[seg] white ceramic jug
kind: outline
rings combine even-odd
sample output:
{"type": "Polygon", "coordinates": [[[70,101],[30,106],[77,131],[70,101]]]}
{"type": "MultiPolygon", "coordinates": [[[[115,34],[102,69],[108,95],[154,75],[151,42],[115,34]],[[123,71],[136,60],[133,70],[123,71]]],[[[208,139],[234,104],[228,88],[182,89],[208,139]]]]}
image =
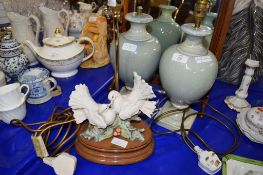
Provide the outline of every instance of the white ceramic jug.
{"type": "Polygon", "coordinates": [[[62,32],[63,35],[67,36],[68,34],[68,29],[70,20],[69,13],[67,10],[63,9],[59,11],[57,11],[53,10],[46,7],[41,6],[40,8],[39,6],[40,11],[42,12],[44,29],[44,38],[52,37],[54,36],[54,32],[56,28],[60,28],[62,32]],[[65,20],[65,26],[63,26],[62,21],[62,20],[65,20]],[[63,12],[66,16],[65,19],[63,19],[63,15],[62,17],[63,12]]]}
{"type": "MultiPolygon", "coordinates": [[[[23,16],[17,13],[13,12],[8,12],[7,15],[10,21],[12,29],[13,36],[18,42],[22,43],[26,40],[30,40],[32,42],[36,45],[39,45],[39,40],[40,24],[39,20],[36,16],[32,15],[28,16],[30,17],[23,16]],[[32,19],[36,24],[36,30],[35,34],[34,34],[31,21],[32,19]]],[[[35,57],[31,51],[28,47],[23,45],[22,48],[23,50],[30,62],[30,65],[34,65],[38,63],[38,62],[35,57]]]]}

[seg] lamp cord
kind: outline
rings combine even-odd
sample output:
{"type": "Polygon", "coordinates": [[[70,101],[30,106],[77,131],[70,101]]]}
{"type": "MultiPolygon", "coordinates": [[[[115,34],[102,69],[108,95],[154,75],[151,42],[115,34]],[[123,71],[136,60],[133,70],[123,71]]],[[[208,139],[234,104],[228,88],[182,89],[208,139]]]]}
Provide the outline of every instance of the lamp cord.
{"type": "MultiPolygon", "coordinates": [[[[185,109],[176,109],[167,111],[161,114],[156,117],[154,117],[150,123],[150,127],[153,133],[155,134],[162,135],[181,132],[180,133],[182,138],[184,142],[189,148],[191,150],[195,153],[194,147],[196,146],[192,140],[189,137],[187,133],[192,134],[197,140],[201,142],[203,146],[207,148],[209,150],[215,152],[218,156],[222,158],[224,156],[230,153],[231,153],[237,149],[241,142],[241,132],[239,128],[235,122],[233,122],[231,118],[225,114],[224,114],[209,104],[205,102],[202,101],[200,102],[206,105],[216,113],[220,115],[227,120],[227,122],[233,126],[234,130],[226,124],[226,123],[212,115],[205,113],[197,112],[186,115],[186,113],[189,109],[189,107],[185,109]],[[201,136],[191,129],[186,129],[184,125],[184,124],[186,120],[194,115],[207,117],[214,120],[225,127],[231,134],[233,138],[233,143],[229,149],[227,151],[223,152],[218,152],[216,151],[203,140],[201,136]],[[152,127],[161,119],[177,113],[183,113],[180,129],[171,131],[163,132],[157,130],[152,127]],[[236,136],[234,129],[235,130],[236,130],[237,135],[236,136]]],[[[160,112],[160,105],[168,98],[164,98],[158,103],[157,107],[160,112]]]]}
{"type": "Polygon", "coordinates": [[[45,145],[47,149],[50,153],[50,156],[55,156],[62,152],[68,152],[73,146],[73,142],[69,145],[67,145],[72,139],[76,135],[80,128],[80,125],[77,125],[74,118],[70,108],[65,109],[64,107],[58,106],[56,107],[55,107],[51,115],[47,121],[27,124],[20,120],[16,119],[12,120],[11,124],[18,127],[22,127],[33,134],[35,136],[42,136],[45,145]],[[40,125],[37,129],[33,129],[30,127],[40,125]],[[52,132],[56,132],[56,134],[51,138],[51,134],[52,132]],[[55,128],[59,128],[56,131],[55,128]],[[64,150],[61,149],[64,148],[64,150]]]}

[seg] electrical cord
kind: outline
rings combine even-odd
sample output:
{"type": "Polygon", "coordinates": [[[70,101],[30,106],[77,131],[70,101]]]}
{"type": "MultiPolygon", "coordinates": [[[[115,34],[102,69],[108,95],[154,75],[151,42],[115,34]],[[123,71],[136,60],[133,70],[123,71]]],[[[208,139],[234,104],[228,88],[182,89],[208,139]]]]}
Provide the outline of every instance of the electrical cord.
{"type": "MultiPolygon", "coordinates": [[[[200,102],[206,105],[216,113],[220,115],[228,121],[228,123],[232,125],[236,131],[237,135],[235,133],[233,129],[232,129],[225,123],[221,120],[212,115],[204,113],[199,112],[193,113],[186,115],[186,111],[187,112],[189,108],[183,109],[176,109],[167,111],[153,118],[153,119],[150,123],[150,129],[151,127],[153,133],[155,134],[162,135],[181,132],[180,133],[182,138],[184,142],[189,148],[191,150],[195,153],[197,153],[194,148],[196,146],[193,142],[189,137],[187,133],[187,132],[193,135],[197,140],[201,142],[203,146],[207,148],[209,150],[215,152],[218,156],[222,158],[224,156],[236,150],[240,144],[241,142],[241,133],[239,127],[234,123],[230,117],[224,114],[209,104],[205,102],[200,102]],[[202,139],[201,136],[191,129],[187,129],[183,126],[186,120],[194,115],[207,117],[214,120],[225,127],[230,133],[233,138],[233,143],[232,145],[227,151],[223,152],[217,152],[202,139]],[[153,128],[154,124],[155,124],[161,119],[177,113],[183,113],[180,129],[171,131],[163,132],[157,130],[153,128]]],[[[158,103],[157,107],[160,112],[160,105],[168,98],[164,98],[158,103]]]]}
{"type": "Polygon", "coordinates": [[[73,143],[69,145],[67,145],[72,139],[76,135],[80,128],[80,125],[77,125],[74,118],[70,108],[65,109],[64,107],[58,106],[56,107],[55,107],[51,115],[47,121],[27,124],[26,125],[23,121],[15,119],[11,121],[11,124],[18,127],[22,127],[33,134],[33,136],[42,136],[45,145],[47,149],[50,153],[50,156],[55,156],[59,154],[61,152],[68,152],[73,147],[73,143]],[[37,129],[33,129],[30,127],[40,125],[37,129]],[[52,138],[51,134],[57,132],[53,138],[52,138]],[[64,150],[61,149],[64,148],[64,150]]]}

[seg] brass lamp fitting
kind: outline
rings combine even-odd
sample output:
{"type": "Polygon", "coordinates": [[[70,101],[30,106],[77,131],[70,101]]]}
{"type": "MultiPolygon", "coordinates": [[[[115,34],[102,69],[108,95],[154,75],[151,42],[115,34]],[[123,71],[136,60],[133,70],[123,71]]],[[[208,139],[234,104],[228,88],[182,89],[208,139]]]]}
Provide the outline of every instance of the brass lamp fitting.
{"type": "Polygon", "coordinates": [[[194,28],[198,29],[199,27],[200,29],[201,23],[203,19],[206,15],[206,13],[209,7],[209,3],[208,0],[197,0],[197,2],[195,4],[195,9],[194,13],[195,23],[194,28]]]}
{"type": "Polygon", "coordinates": [[[60,28],[56,28],[54,33],[57,34],[61,34],[61,29],[60,28]]]}

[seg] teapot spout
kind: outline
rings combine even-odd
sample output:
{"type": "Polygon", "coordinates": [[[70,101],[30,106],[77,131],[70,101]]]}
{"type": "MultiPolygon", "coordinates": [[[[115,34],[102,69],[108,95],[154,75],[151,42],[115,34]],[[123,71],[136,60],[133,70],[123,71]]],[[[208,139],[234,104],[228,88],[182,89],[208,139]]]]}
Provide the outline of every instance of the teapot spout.
{"type": "Polygon", "coordinates": [[[27,40],[22,43],[29,48],[36,57],[39,57],[39,52],[41,48],[42,47],[39,47],[33,44],[31,41],[27,40]]]}

